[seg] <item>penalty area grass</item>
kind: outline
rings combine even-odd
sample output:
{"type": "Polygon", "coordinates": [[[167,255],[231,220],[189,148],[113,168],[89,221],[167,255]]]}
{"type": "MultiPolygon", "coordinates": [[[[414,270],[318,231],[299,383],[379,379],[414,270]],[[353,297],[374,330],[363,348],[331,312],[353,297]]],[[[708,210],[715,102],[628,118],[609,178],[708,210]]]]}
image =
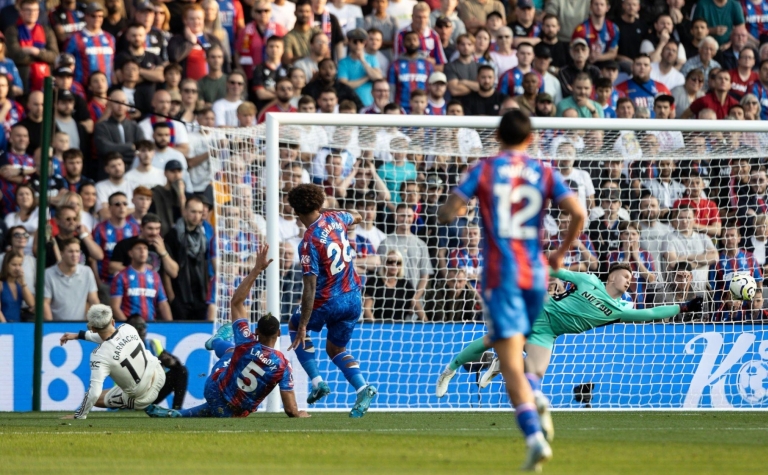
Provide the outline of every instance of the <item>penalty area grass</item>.
{"type": "MultiPolygon", "coordinates": [[[[151,419],[140,412],[95,412],[83,421],[58,419],[65,413],[0,413],[0,474],[152,473],[175,474],[275,473],[348,474],[515,474],[526,451],[512,412],[476,413],[398,413],[370,412],[361,420],[351,420],[346,413],[314,413],[311,419],[290,419],[281,414],[254,414],[245,419],[151,419]]],[[[545,466],[544,472],[554,474],[764,474],[768,463],[768,412],[587,412],[555,412],[554,459],[545,466]]]]}

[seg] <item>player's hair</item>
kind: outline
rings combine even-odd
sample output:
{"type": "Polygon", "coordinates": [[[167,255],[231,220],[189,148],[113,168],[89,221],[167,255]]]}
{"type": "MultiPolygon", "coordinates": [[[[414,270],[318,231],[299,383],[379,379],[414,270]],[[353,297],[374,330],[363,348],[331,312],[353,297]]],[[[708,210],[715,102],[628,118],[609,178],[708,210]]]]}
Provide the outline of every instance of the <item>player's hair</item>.
{"type": "Polygon", "coordinates": [[[625,270],[631,273],[632,273],[632,268],[630,264],[629,263],[621,262],[615,262],[610,265],[608,272],[608,276],[614,272],[617,271],[621,270],[625,270]]]}
{"type": "Polygon", "coordinates": [[[289,191],[287,196],[290,206],[300,215],[305,215],[321,209],[326,198],[323,188],[317,185],[311,184],[302,184],[295,187],[289,191]]]}
{"type": "Polygon", "coordinates": [[[24,254],[20,252],[16,251],[10,251],[5,254],[2,263],[2,267],[0,270],[0,281],[5,281],[10,277],[9,270],[10,262],[13,258],[17,258],[24,259],[24,254]]]}
{"type": "Polygon", "coordinates": [[[113,318],[113,314],[111,309],[109,306],[101,304],[94,304],[88,311],[86,317],[91,330],[96,331],[103,330],[109,325],[113,318]]]}
{"type": "Polygon", "coordinates": [[[59,245],[59,246],[61,250],[65,250],[67,246],[71,245],[72,244],[77,244],[79,248],[80,246],[81,248],[82,244],[79,238],[75,237],[71,237],[62,241],[59,245]]]}
{"type": "Polygon", "coordinates": [[[530,119],[526,113],[516,109],[506,112],[502,117],[498,132],[498,137],[501,142],[508,146],[516,146],[521,144],[529,138],[531,133],[531,124],[530,119]]]}
{"type": "Polygon", "coordinates": [[[62,153],[62,160],[65,162],[72,159],[77,158],[83,159],[83,154],[81,150],[72,148],[67,150],[62,153]]]}
{"type": "Polygon", "coordinates": [[[269,338],[273,337],[277,335],[280,329],[280,324],[278,320],[271,313],[267,313],[267,314],[260,318],[257,323],[257,330],[260,337],[264,337],[269,338]]]}

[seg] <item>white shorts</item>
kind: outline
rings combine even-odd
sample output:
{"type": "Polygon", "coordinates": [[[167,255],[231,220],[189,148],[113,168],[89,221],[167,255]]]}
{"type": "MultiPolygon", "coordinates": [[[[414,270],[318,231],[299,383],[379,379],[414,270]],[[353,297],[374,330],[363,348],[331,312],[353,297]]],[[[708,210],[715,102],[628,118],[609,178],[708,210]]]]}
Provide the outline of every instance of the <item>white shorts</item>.
{"type": "Polygon", "coordinates": [[[111,408],[117,408],[143,410],[157,399],[159,393],[165,383],[166,377],[164,368],[158,363],[153,376],[153,381],[145,393],[135,397],[128,396],[124,393],[123,389],[116,385],[108,391],[104,399],[105,405],[111,408]]]}

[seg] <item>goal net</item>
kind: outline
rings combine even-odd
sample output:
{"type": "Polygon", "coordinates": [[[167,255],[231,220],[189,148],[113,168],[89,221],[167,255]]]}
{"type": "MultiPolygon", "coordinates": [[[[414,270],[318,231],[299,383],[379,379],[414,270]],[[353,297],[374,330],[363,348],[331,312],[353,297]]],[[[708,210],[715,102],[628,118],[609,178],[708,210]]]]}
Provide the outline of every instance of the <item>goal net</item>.
{"type": "MultiPolygon", "coordinates": [[[[591,273],[604,280],[611,262],[629,263],[634,279],[623,299],[636,308],[649,308],[704,297],[703,312],[647,323],[607,325],[581,334],[558,336],[542,387],[556,408],[647,409],[718,408],[768,408],[768,338],[762,327],[768,316],[763,308],[762,277],[766,259],[768,201],[765,157],[768,146],[768,127],[758,122],[534,119],[535,134],[529,153],[559,170],[590,214],[583,234],[565,259],[567,269],[591,273]],[[728,289],[733,275],[749,272],[758,283],[752,303],[733,299],[728,289]]],[[[248,303],[254,322],[259,313],[270,311],[286,323],[300,303],[302,279],[297,250],[304,231],[287,202],[286,191],[303,182],[324,186],[328,207],[358,210],[364,222],[348,232],[355,267],[363,282],[364,309],[348,349],[359,359],[366,380],[379,389],[374,408],[388,410],[505,409],[509,407],[501,377],[481,391],[476,381],[489,365],[492,353],[458,371],[445,398],[434,397],[436,378],[454,354],[485,332],[480,295],[483,238],[477,201],[472,200],[453,223],[438,225],[435,213],[469,166],[499,150],[494,134],[500,118],[280,114],[271,114],[266,126],[209,129],[216,180],[217,277],[215,290],[219,321],[229,320],[229,300],[236,286],[252,267],[258,243],[269,242],[274,263],[257,283],[248,303]]],[[[355,399],[352,389],[324,352],[325,333],[311,335],[318,351],[320,371],[333,393],[315,406],[320,409],[349,409],[355,399]]],[[[553,209],[545,216],[545,249],[555,249],[570,218],[553,209]]],[[[291,351],[300,405],[305,399],[309,381],[291,351]]],[[[568,283],[551,281],[551,293],[566,292],[568,283]]],[[[282,350],[288,348],[287,327],[283,326],[282,350]]]]}

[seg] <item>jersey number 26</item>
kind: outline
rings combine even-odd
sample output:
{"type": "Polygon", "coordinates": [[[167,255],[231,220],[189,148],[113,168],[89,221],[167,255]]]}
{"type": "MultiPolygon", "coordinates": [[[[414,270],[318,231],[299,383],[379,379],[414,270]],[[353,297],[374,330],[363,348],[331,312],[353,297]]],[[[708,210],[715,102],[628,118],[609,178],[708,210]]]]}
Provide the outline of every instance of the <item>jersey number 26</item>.
{"type": "Polygon", "coordinates": [[[495,184],[493,190],[498,202],[497,207],[498,233],[501,238],[525,240],[538,238],[538,228],[534,226],[525,226],[524,224],[541,212],[542,198],[538,189],[533,186],[525,184],[514,187],[510,184],[495,184]],[[512,207],[519,204],[526,200],[526,204],[513,214],[512,207]]]}
{"type": "Polygon", "coordinates": [[[345,233],[341,235],[343,250],[338,243],[334,242],[330,243],[327,248],[327,257],[332,260],[331,266],[330,267],[331,275],[335,275],[345,269],[347,263],[349,263],[352,259],[352,249],[345,233]]]}

